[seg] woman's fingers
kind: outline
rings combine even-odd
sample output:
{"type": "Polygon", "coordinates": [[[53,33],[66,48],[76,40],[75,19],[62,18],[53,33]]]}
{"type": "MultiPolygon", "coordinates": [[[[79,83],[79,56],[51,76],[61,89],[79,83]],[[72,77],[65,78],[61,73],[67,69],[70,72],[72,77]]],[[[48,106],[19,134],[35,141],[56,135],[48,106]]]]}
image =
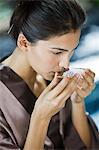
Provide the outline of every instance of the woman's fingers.
{"type": "Polygon", "coordinates": [[[84,72],[85,73],[81,75],[84,77],[80,79],[77,87],[81,90],[82,89],[86,90],[88,87],[88,89],[92,87],[93,87],[94,81],[95,73],[91,71],[88,69],[84,72]]]}
{"type": "Polygon", "coordinates": [[[83,88],[83,90],[78,88],[77,87],[76,91],[80,98],[81,96],[82,100],[84,98],[87,96],[88,96],[88,94],[92,91],[89,91],[89,89],[84,90],[83,88]]]}
{"type": "Polygon", "coordinates": [[[89,70],[86,70],[84,74],[82,75],[83,77],[82,82],[82,86],[80,82],[79,83],[77,87],[79,88],[77,88],[77,92],[79,96],[79,97],[83,98],[89,95],[91,91],[95,88],[94,78],[95,74],[89,70]]]}
{"type": "Polygon", "coordinates": [[[76,90],[79,96],[79,97],[84,98],[87,96],[88,91],[86,89],[86,91],[78,89],[76,90]]]}
{"type": "Polygon", "coordinates": [[[47,93],[53,89],[58,83],[60,79],[58,79],[57,75],[59,74],[56,72],[54,77],[52,81],[42,93],[43,95],[47,93]]]}
{"type": "Polygon", "coordinates": [[[82,88],[82,89],[77,88],[76,90],[78,95],[82,98],[84,98],[90,94],[93,89],[94,91],[95,86],[95,82],[92,86],[85,89],[82,88]]]}
{"type": "Polygon", "coordinates": [[[92,77],[86,72],[83,76],[83,77],[86,81],[90,87],[93,86],[94,82],[94,77],[92,77]]]}
{"type": "Polygon", "coordinates": [[[67,85],[70,79],[71,78],[64,77],[56,86],[53,90],[52,88],[52,92],[51,90],[50,94],[52,97],[53,98],[54,98],[62,92],[67,85]]]}
{"type": "Polygon", "coordinates": [[[74,102],[79,103],[83,100],[82,99],[78,94],[77,91],[74,91],[72,95],[71,96],[71,101],[74,102]]]}
{"type": "Polygon", "coordinates": [[[84,79],[80,78],[77,86],[79,89],[85,88],[84,89],[88,88],[89,85],[88,85],[87,81],[83,78],[84,79]]]}
{"type": "Polygon", "coordinates": [[[64,102],[70,97],[73,92],[77,87],[78,77],[74,76],[71,80],[66,87],[61,93],[62,94],[60,94],[56,97],[56,101],[61,102],[63,99],[64,101],[64,102]]]}
{"type": "Polygon", "coordinates": [[[95,73],[93,72],[89,69],[88,68],[85,72],[93,78],[95,77],[95,73]]]}

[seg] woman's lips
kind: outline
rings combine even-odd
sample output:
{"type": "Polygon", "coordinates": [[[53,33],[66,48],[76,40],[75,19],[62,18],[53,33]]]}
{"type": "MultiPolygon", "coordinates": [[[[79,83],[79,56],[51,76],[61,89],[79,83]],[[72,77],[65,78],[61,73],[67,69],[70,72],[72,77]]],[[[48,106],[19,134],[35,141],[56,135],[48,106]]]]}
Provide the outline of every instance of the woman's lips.
{"type": "MultiPolygon", "coordinates": [[[[60,77],[64,75],[62,74],[70,69],[68,68],[65,69],[61,71],[55,71],[59,74],[57,75],[60,76],[60,77]]],[[[54,72],[50,73],[53,75],[56,73],[54,72]]]]}
{"type": "Polygon", "coordinates": [[[60,76],[62,76],[64,72],[68,71],[70,69],[68,68],[67,68],[63,71],[59,71],[58,74],[60,76]]]}
{"type": "Polygon", "coordinates": [[[58,72],[58,76],[62,76],[64,72],[58,72]]]}

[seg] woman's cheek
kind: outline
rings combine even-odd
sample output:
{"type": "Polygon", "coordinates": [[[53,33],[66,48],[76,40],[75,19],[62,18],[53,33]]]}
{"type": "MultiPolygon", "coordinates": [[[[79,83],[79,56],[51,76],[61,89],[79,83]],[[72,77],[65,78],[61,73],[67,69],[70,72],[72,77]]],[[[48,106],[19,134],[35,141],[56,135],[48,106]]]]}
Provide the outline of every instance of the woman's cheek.
{"type": "Polygon", "coordinates": [[[56,56],[51,55],[51,56],[47,58],[47,63],[48,61],[49,66],[56,66],[58,59],[56,56]]]}

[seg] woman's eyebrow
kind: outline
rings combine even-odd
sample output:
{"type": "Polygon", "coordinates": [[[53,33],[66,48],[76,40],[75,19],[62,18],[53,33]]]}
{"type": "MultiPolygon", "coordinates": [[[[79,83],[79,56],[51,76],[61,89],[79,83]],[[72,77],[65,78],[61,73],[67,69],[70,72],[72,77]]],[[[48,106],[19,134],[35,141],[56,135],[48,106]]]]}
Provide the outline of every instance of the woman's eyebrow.
{"type": "Polygon", "coordinates": [[[68,51],[70,50],[59,48],[55,48],[57,47],[53,48],[53,47],[50,49],[55,49],[63,51],[68,51]]]}
{"type": "MultiPolygon", "coordinates": [[[[52,49],[56,49],[62,51],[69,51],[69,50],[61,48],[53,47],[50,48],[52,49]]],[[[73,52],[76,48],[77,50],[77,48],[79,44],[72,50],[73,52]]]]}

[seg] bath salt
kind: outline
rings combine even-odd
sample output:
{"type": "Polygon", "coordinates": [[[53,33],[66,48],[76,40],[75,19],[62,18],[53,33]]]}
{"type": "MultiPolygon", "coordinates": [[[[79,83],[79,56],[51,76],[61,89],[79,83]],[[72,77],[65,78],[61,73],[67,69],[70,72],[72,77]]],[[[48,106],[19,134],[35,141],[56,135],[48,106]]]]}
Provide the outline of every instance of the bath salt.
{"type": "Polygon", "coordinates": [[[86,69],[82,68],[70,68],[69,70],[63,73],[63,77],[66,77],[64,76],[68,77],[72,77],[76,74],[81,78],[83,78],[82,74],[84,73],[86,69]]]}

